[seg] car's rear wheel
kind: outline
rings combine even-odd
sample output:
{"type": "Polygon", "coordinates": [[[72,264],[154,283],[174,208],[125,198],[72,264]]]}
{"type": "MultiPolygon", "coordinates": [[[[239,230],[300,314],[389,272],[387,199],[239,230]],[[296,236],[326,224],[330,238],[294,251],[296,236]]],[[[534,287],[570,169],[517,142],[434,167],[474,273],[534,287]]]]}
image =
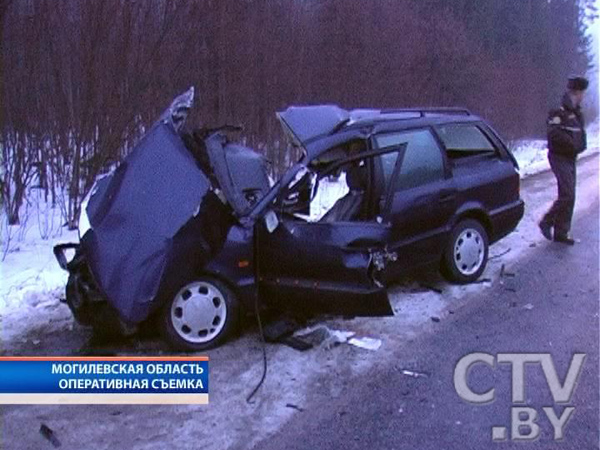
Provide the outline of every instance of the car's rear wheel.
{"type": "Polygon", "coordinates": [[[443,273],[452,281],[460,283],[469,283],[477,280],[484,270],[487,263],[489,246],[487,233],[481,223],[473,219],[467,219],[458,223],[453,229],[444,254],[442,264],[443,273]]]}
{"type": "Polygon", "coordinates": [[[162,312],[162,331],[167,342],[177,349],[187,351],[201,351],[219,345],[232,335],[238,325],[239,319],[239,305],[234,293],[221,281],[207,277],[200,277],[185,284],[165,305],[162,312]]]}

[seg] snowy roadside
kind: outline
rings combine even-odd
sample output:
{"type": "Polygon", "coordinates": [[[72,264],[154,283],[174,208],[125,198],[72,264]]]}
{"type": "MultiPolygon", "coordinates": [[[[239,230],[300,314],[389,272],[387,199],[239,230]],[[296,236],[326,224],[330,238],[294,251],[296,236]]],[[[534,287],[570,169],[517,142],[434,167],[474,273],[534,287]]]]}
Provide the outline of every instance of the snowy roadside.
{"type": "MultiPolygon", "coordinates": [[[[509,145],[518,162],[521,169],[521,178],[526,177],[549,169],[549,164],[547,158],[547,144],[545,139],[539,139],[537,140],[523,140],[517,141],[509,145]]],[[[600,152],[600,122],[598,119],[587,127],[588,145],[588,149],[581,155],[584,157],[600,152]]]]}
{"type": "MultiPolygon", "coordinates": [[[[516,231],[490,249],[491,260],[479,283],[466,286],[452,286],[435,274],[391,288],[390,295],[396,316],[385,318],[331,319],[320,323],[330,329],[354,332],[356,336],[380,339],[381,345],[376,352],[342,344],[330,350],[320,348],[302,353],[280,345],[267,346],[269,366],[265,383],[258,393],[254,404],[246,403],[245,398],[260,378],[262,370],[261,346],[256,332],[251,330],[223,347],[207,352],[211,362],[211,402],[209,406],[157,406],[153,407],[75,406],[67,408],[58,406],[7,407],[3,408],[4,436],[16,444],[13,448],[36,448],[40,436],[23,436],[21,429],[37,429],[42,419],[60,436],[65,448],[80,448],[82,442],[91,442],[96,449],[122,448],[143,449],[163,449],[167,443],[178,448],[195,448],[222,449],[238,445],[246,449],[275,431],[294,414],[299,414],[311,389],[325,389],[332,398],[339,397],[354,375],[389,362],[404,342],[423,332],[435,332],[436,320],[442,320],[464,304],[469,294],[478,293],[478,301],[485,301],[485,291],[495,283],[505,283],[509,289],[511,279],[500,274],[510,274],[511,264],[538,246],[549,245],[539,234],[536,221],[552,200],[556,192],[535,177],[530,177],[522,193],[527,204],[524,218],[516,231]]],[[[66,275],[55,262],[51,249],[55,243],[73,241],[78,237],[75,231],[41,241],[33,228],[18,244],[19,251],[9,253],[0,266],[2,282],[0,289],[1,336],[3,343],[11,345],[11,353],[44,354],[73,354],[84,341],[66,306],[56,300],[63,295],[66,275]]],[[[598,156],[581,162],[576,214],[582,214],[598,195],[598,156]]],[[[514,150],[524,178],[547,169],[544,145],[534,140],[516,144],[514,150]]],[[[154,342],[128,341],[110,350],[121,355],[161,353],[165,348],[154,342]]],[[[418,361],[396,360],[401,369],[419,372],[418,361]]],[[[598,153],[598,127],[596,123],[595,134],[590,133],[590,149],[586,154],[598,153]]]]}

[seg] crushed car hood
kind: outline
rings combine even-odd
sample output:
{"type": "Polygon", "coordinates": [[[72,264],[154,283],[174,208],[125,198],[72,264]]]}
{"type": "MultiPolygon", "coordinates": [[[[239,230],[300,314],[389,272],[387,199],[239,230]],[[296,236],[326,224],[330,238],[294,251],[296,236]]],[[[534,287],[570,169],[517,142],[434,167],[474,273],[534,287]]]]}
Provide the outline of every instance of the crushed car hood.
{"type": "Polygon", "coordinates": [[[96,281],[102,292],[126,322],[136,323],[146,318],[156,295],[168,260],[175,235],[198,211],[211,186],[205,174],[201,171],[172,126],[164,122],[158,122],[111,176],[100,180],[90,198],[87,208],[90,228],[81,239],[81,246],[96,281]]]}
{"type": "Polygon", "coordinates": [[[228,142],[218,131],[200,129],[191,134],[181,130],[193,101],[194,92],[192,88],[176,99],[113,173],[97,180],[82,215],[83,228],[80,246],[95,282],[103,295],[125,323],[136,324],[146,319],[173,291],[198,273],[224,246],[230,228],[270,189],[264,158],[248,148],[228,142]]]}
{"type": "Polygon", "coordinates": [[[179,134],[193,101],[194,91],[191,87],[187,92],[177,97],[131,152],[112,173],[97,180],[81,216],[88,220],[79,243],[96,285],[124,322],[134,324],[145,320],[158,304],[157,300],[170,286],[188,275],[187,270],[192,270],[205,263],[219,250],[233,221],[229,210],[215,192],[213,184],[179,134]]]}

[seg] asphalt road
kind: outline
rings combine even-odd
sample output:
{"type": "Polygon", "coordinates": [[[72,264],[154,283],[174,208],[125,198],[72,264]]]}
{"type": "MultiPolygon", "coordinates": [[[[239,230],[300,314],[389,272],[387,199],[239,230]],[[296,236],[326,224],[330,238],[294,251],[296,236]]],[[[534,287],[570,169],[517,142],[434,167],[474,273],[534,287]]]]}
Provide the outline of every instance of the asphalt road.
{"type": "MultiPolygon", "coordinates": [[[[303,409],[274,436],[257,444],[257,449],[407,449],[488,449],[492,448],[571,449],[586,450],[599,448],[599,207],[597,196],[594,204],[576,218],[574,227],[581,242],[573,247],[547,242],[536,247],[527,258],[511,266],[510,271],[504,274],[503,283],[497,283],[483,295],[473,299],[436,325],[433,332],[423,334],[395,352],[395,358],[367,375],[352,379],[343,393],[335,399],[329,398],[326,390],[315,387],[303,409]],[[482,352],[495,356],[499,353],[546,353],[552,356],[560,382],[564,381],[572,356],[578,352],[586,355],[573,395],[567,405],[555,403],[540,364],[527,364],[525,370],[525,404],[514,404],[511,399],[511,364],[495,364],[494,368],[481,364],[474,365],[467,381],[473,392],[482,393],[495,387],[495,400],[485,405],[470,404],[459,397],[453,383],[454,367],[460,358],[472,352],[482,352]],[[511,440],[511,407],[535,408],[540,435],[535,441],[517,442],[511,440]],[[575,408],[564,428],[564,439],[554,441],[553,428],[542,407],[552,407],[559,418],[566,405],[575,408]],[[506,427],[507,440],[492,442],[492,427],[506,427]],[[424,375],[415,377],[403,374],[403,361],[411,361],[410,370],[424,375]]],[[[528,435],[532,429],[520,428],[522,435],[528,435]]],[[[552,177],[547,173],[537,177],[552,177]]]]}

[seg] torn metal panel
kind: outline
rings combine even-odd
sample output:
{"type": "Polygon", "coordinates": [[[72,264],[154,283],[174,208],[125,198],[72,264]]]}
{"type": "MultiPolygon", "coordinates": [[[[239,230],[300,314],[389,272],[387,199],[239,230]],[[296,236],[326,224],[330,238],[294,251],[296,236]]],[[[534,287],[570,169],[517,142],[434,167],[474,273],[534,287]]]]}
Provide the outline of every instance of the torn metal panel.
{"type": "Polygon", "coordinates": [[[210,189],[210,184],[172,126],[159,121],[147,134],[112,175],[101,180],[90,200],[87,208],[91,229],[82,237],[81,246],[99,288],[124,320],[131,323],[137,323],[145,319],[151,311],[173,243],[174,236],[190,220],[210,189]]]}
{"type": "Polygon", "coordinates": [[[257,201],[265,195],[270,189],[264,158],[253,150],[240,145],[228,143],[222,134],[214,134],[205,139],[205,146],[212,172],[218,181],[219,186],[228,202],[233,209],[237,217],[243,217],[257,201]]]}
{"type": "Polygon", "coordinates": [[[169,126],[177,132],[181,131],[190,110],[193,104],[195,92],[193,85],[187,91],[175,98],[167,109],[163,113],[157,122],[163,123],[169,126]]]}
{"type": "Polygon", "coordinates": [[[303,146],[309,141],[317,137],[327,135],[333,131],[341,124],[349,120],[350,114],[345,110],[335,105],[318,105],[316,106],[293,106],[289,107],[284,111],[277,113],[277,117],[281,122],[283,127],[298,145],[303,146]]]}

